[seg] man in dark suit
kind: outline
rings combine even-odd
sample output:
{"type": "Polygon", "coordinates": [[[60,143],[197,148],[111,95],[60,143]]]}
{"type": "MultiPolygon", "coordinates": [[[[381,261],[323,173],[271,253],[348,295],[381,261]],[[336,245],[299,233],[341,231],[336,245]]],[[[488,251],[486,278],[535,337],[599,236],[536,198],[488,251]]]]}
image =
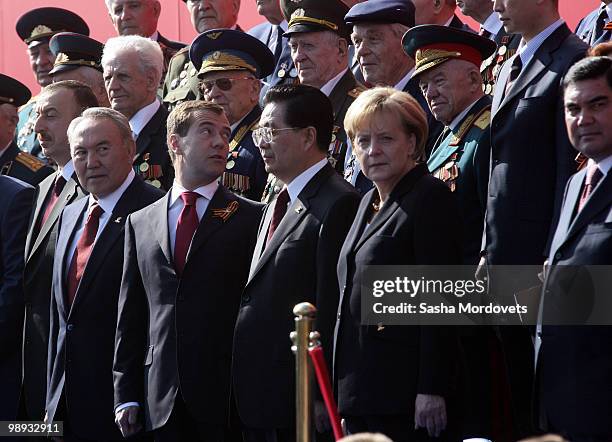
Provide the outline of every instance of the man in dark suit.
{"type": "MultiPolygon", "coordinates": [[[[427,115],[429,132],[425,152],[428,157],[442,131],[443,125],[434,118],[420,89],[416,78],[412,78],[414,71],[414,59],[409,57],[402,49],[402,38],[406,31],[415,26],[415,9],[412,0],[389,0],[385,1],[359,3],[352,7],[345,17],[345,22],[353,27],[351,36],[364,78],[369,85],[388,86],[410,93],[419,103],[427,115]],[[392,53],[394,57],[387,57],[392,53]]],[[[355,185],[362,195],[373,185],[363,174],[352,151],[345,168],[345,178],[355,185]]]]}
{"type": "Polygon", "coordinates": [[[248,268],[261,216],[261,205],[234,195],[217,182],[225,167],[231,128],[220,106],[205,101],[191,101],[179,105],[171,112],[168,122],[168,140],[176,172],[173,187],[163,199],[128,218],[126,230],[125,263],[120,295],[114,367],[115,405],[116,420],[126,438],[144,424],[146,430],[153,430],[155,441],[225,441],[230,404],[230,368],[233,330],[241,293],[248,275],[248,268]]]}
{"type": "Polygon", "coordinates": [[[601,5],[581,20],[578,25],[575,32],[580,38],[592,47],[600,43],[607,42],[612,40],[612,0],[602,0],[601,5]]]}
{"type": "Polygon", "coordinates": [[[158,22],[162,9],[160,0],[105,0],[106,6],[117,35],[138,35],[149,38],[159,44],[164,56],[164,73],[167,68],[170,59],[175,55],[177,51],[183,48],[185,44],[167,39],[157,30],[158,22]]]}
{"type": "Polygon", "coordinates": [[[350,40],[350,29],[343,20],[349,9],[339,0],[303,0],[298,3],[288,0],[282,0],[281,5],[285,18],[291,22],[285,35],[289,40],[291,55],[297,69],[300,83],[318,88],[331,100],[334,116],[333,135],[327,152],[331,165],[340,173],[344,173],[344,162],[348,143],[344,127],[344,117],[349,106],[364,88],[357,83],[348,65],[348,44],[350,40]]]}
{"type": "Polygon", "coordinates": [[[263,84],[260,95],[261,102],[268,88],[280,84],[294,84],[297,80],[297,70],[294,66],[287,40],[283,38],[283,34],[287,31],[288,24],[283,15],[278,0],[262,0],[257,3],[257,10],[258,14],[264,17],[266,21],[255,26],[248,31],[248,33],[258,39],[268,47],[274,55],[275,61],[275,67],[272,73],[263,80],[263,84]]]}
{"type": "MultiPolygon", "coordinates": [[[[321,334],[328,365],[331,361],[331,341],[339,293],[335,276],[335,267],[342,242],[355,214],[359,199],[357,192],[333,170],[325,158],[333,124],[332,105],[322,92],[309,85],[271,87],[267,94],[259,128],[253,136],[261,151],[268,171],[287,184],[274,202],[267,206],[259,230],[248,282],[243,295],[235,331],[233,357],[233,383],[239,415],[244,425],[245,441],[289,441],[295,438],[294,360],[287,337],[294,326],[292,311],[295,304],[306,301],[315,305],[318,310],[316,327],[321,334]]],[[[320,402],[317,406],[317,428],[325,419],[320,402]]]]}
{"type": "Polygon", "coordinates": [[[416,9],[415,17],[416,25],[429,24],[433,24],[467,30],[472,30],[468,25],[463,23],[455,14],[456,4],[455,0],[413,0],[416,9]]]}
{"type": "Polygon", "coordinates": [[[191,61],[198,71],[203,99],[218,104],[223,107],[232,131],[226,169],[222,176],[222,184],[233,192],[255,201],[260,201],[268,176],[259,150],[255,145],[252,138],[252,130],[258,124],[261,111],[259,104],[261,84],[260,80],[270,74],[274,68],[274,57],[268,47],[251,35],[235,30],[212,30],[199,35],[191,44],[191,61]]]}
{"type": "Polygon", "coordinates": [[[565,119],[570,138],[574,147],[589,159],[587,167],[571,177],[567,184],[560,216],[550,251],[542,303],[541,320],[536,344],[539,348],[538,365],[539,396],[544,424],[543,429],[558,433],[573,441],[609,441],[612,437],[612,401],[610,397],[612,361],[610,350],[612,343],[612,332],[609,326],[585,325],[584,318],[577,323],[571,320],[569,327],[554,319],[571,318],[586,307],[590,310],[589,297],[609,298],[609,282],[603,287],[596,282],[594,294],[582,277],[596,266],[605,269],[612,263],[612,131],[610,123],[612,116],[612,60],[605,57],[586,58],[573,66],[565,80],[565,119]]]}
{"type": "Polygon", "coordinates": [[[13,421],[17,419],[21,365],[20,343],[18,337],[22,333],[23,305],[23,295],[22,284],[24,260],[23,255],[28,218],[31,211],[34,192],[34,188],[23,182],[10,177],[0,176],[0,305],[0,367],[0,419],[6,421],[13,421]]]}
{"type": "Polygon", "coordinates": [[[67,130],[71,121],[82,113],[86,108],[97,106],[96,98],[89,87],[74,81],[64,81],[48,85],[39,96],[36,104],[38,117],[35,124],[35,129],[44,154],[56,163],[59,170],[42,181],[38,187],[27,236],[25,250],[24,291],[25,310],[23,356],[22,401],[28,420],[42,420],[44,416],[46,389],[46,375],[52,274],[59,216],[67,205],[83,197],[85,193],[78,181],[70,154],[67,130]]]}
{"type": "Polygon", "coordinates": [[[37,158],[25,152],[20,151],[14,140],[16,127],[19,119],[17,112],[17,108],[30,100],[31,93],[27,87],[14,78],[0,74],[0,175],[8,175],[35,186],[54,171],[37,158]]]}
{"type": "Polygon", "coordinates": [[[173,171],[166,144],[166,121],[168,113],[157,97],[157,90],[163,70],[163,55],[159,46],[147,38],[135,35],[110,38],[105,45],[102,60],[106,87],[112,108],[119,111],[128,119],[136,145],[136,153],[134,159],[134,169],[139,176],[152,185],[158,188],[168,189],[171,185],[173,177],[173,171]]]}
{"type": "MultiPolygon", "coordinates": [[[[169,63],[162,90],[163,101],[169,111],[182,102],[199,98],[199,82],[197,76],[197,71],[189,59],[190,44],[176,53],[169,63]]],[[[238,15],[240,7],[240,0],[195,1],[183,0],[187,7],[194,30],[199,34],[212,29],[225,28],[243,31],[237,24],[238,15]]]]}
{"type": "MultiPolygon", "coordinates": [[[[481,263],[492,265],[538,265],[543,263],[547,250],[550,231],[559,210],[565,183],[576,167],[573,160],[575,155],[568,138],[563,118],[563,107],[560,89],[563,77],[573,63],[584,56],[587,46],[570,31],[559,15],[557,0],[548,0],[535,3],[529,0],[495,0],[494,7],[508,32],[521,34],[525,45],[502,67],[493,99],[491,123],[491,168],[481,263]]],[[[499,332],[504,349],[511,393],[515,438],[527,436],[533,432],[529,407],[533,373],[533,348],[529,329],[518,327],[500,327],[499,332]]],[[[512,297],[514,292],[526,289],[538,283],[536,274],[523,278],[497,273],[492,268],[489,277],[489,291],[492,296],[512,297]]]]}
{"type": "Polygon", "coordinates": [[[481,67],[481,71],[483,78],[483,89],[486,95],[493,95],[498,74],[504,62],[513,56],[516,52],[522,38],[520,34],[511,34],[506,32],[498,15],[493,9],[493,3],[489,0],[456,0],[457,5],[461,10],[464,15],[471,17],[480,24],[479,35],[489,38],[497,44],[497,49],[490,57],[483,61],[481,67]]]}
{"type": "Polygon", "coordinates": [[[46,410],[46,422],[63,421],[65,441],[93,440],[108,441],[123,439],[114,421],[112,372],[117,314],[117,302],[123,266],[124,223],[129,214],[146,206],[160,198],[164,194],[136,176],[131,166],[135,148],[129,125],[125,117],[117,111],[106,108],[90,108],[70,124],[68,134],[74,167],[79,180],[90,194],[65,208],[59,222],[56,253],[53,269],[46,410]]]}

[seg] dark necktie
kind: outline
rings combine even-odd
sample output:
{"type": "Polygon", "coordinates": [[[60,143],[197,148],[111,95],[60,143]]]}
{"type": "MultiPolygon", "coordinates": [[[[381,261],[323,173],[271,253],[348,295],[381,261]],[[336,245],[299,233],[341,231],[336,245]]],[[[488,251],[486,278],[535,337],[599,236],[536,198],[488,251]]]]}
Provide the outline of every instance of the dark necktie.
{"type": "Polygon", "coordinates": [[[73,255],[68,273],[68,305],[71,306],[75,298],[76,293],[85,268],[91,253],[99,227],[99,221],[100,217],[104,211],[97,203],[94,203],[89,214],[82,233],[78,241],[73,255]]]}
{"type": "Polygon", "coordinates": [[[287,206],[290,200],[287,188],[284,188],[277,196],[271,222],[269,228],[267,238],[267,244],[269,243],[274,233],[284,216],[287,210],[287,206]]]}
{"type": "Polygon", "coordinates": [[[506,85],[504,93],[507,97],[510,91],[511,91],[512,87],[519,76],[521,72],[522,68],[522,61],[520,55],[516,54],[513,61],[510,69],[510,73],[506,85]]]}
{"type": "Polygon", "coordinates": [[[481,27],[479,31],[479,35],[485,38],[489,39],[491,36],[492,35],[491,32],[490,32],[483,27],[481,27]]]}
{"type": "Polygon", "coordinates": [[[607,8],[603,8],[600,13],[596,22],[591,39],[590,45],[593,46],[598,43],[600,43],[605,31],[604,27],[605,27],[608,20],[607,8]]]}
{"type": "Polygon", "coordinates": [[[283,41],[283,36],[282,36],[284,32],[282,28],[280,26],[276,26],[276,44],[274,54],[275,61],[278,63],[278,61],[280,58],[282,51],[283,41]]]}
{"type": "Polygon", "coordinates": [[[591,164],[587,169],[585,180],[579,202],[578,211],[579,212],[583,209],[593,190],[597,185],[603,176],[602,172],[596,164],[591,164]]]}
{"type": "Polygon", "coordinates": [[[186,262],[187,255],[191,242],[199,224],[198,214],[196,208],[196,203],[200,195],[195,192],[187,191],[180,194],[184,206],[179,216],[176,232],[174,252],[174,257],[175,267],[178,277],[182,275],[186,262]]]}
{"type": "Polygon", "coordinates": [[[48,196],[44,212],[40,224],[40,229],[45,224],[58,200],[61,193],[66,183],[66,181],[61,174],[57,176],[54,185],[49,196],[48,196]]]}

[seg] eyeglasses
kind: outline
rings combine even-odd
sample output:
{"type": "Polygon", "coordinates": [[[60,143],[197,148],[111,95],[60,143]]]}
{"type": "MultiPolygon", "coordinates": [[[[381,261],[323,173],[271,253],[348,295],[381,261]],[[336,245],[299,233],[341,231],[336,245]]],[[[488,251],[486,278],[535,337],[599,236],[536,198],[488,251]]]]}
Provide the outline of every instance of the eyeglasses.
{"type": "Polygon", "coordinates": [[[264,143],[270,143],[278,132],[301,129],[302,128],[297,127],[277,128],[261,127],[252,131],[252,135],[254,143],[258,148],[264,143]]]}
{"type": "Polygon", "coordinates": [[[215,80],[204,81],[203,79],[201,82],[201,90],[207,92],[211,90],[216,85],[219,89],[223,91],[227,91],[231,90],[233,86],[233,82],[241,80],[253,80],[253,77],[240,77],[238,78],[219,78],[215,80]]]}

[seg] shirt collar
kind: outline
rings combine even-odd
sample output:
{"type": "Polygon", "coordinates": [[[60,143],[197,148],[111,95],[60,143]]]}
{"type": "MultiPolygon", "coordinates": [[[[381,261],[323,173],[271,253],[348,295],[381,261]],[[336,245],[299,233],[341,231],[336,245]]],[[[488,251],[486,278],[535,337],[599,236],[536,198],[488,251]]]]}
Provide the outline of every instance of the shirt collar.
{"type": "Polygon", "coordinates": [[[250,112],[250,111],[246,114],[236,122],[234,124],[230,125],[231,133],[233,134],[237,127],[239,127],[239,126],[244,119],[250,112]]]}
{"type": "Polygon", "coordinates": [[[449,126],[452,131],[456,130],[461,122],[469,112],[480,99],[479,97],[478,99],[468,106],[459,114],[453,119],[449,126]]]}
{"type": "Polygon", "coordinates": [[[89,199],[89,206],[88,211],[90,211],[93,204],[96,201],[106,214],[111,214],[122,195],[132,182],[135,177],[135,172],[131,168],[129,172],[122,184],[110,194],[104,197],[101,197],[96,200],[92,194],[90,194],[89,199]]]}
{"type": "Polygon", "coordinates": [[[412,76],[416,69],[416,67],[413,67],[413,68],[409,70],[405,76],[394,86],[394,89],[399,91],[403,91],[407,84],[410,80],[412,76]]]}
{"type": "Polygon", "coordinates": [[[551,24],[532,39],[526,43],[523,39],[519,48],[518,53],[521,58],[522,65],[525,66],[527,65],[537,51],[549,36],[561,26],[565,23],[563,19],[560,19],[551,24]]]}
{"type": "Polygon", "coordinates": [[[447,21],[443,26],[449,27],[455,16],[454,13],[447,21]]]}
{"type": "Polygon", "coordinates": [[[12,138],[10,142],[9,140],[9,142],[4,148],[0,149],[0,157],[2,156],[11,145],[13,141],[12,138]]]}
{"type": "Polygon", "coordinates": [[[482,26],[486,31],[490,32],[492,37],[496,36],[499,33],[503,26],[503,24],[499,18],[498,14],[496,12],[492,12],[482,25],[482,26]]]}
{"type": "Polygon", "coordinates": [[[131,129],[134,134],[134,139],[136,139],[147,124],[155,114],[158,110],[160,106],[160,102],[156,98],[153,102],[145,106],[133,115],[129,122],[131,129]]]}
{"type": "MultiPolygon", "coordinates": [[[[610,155],[598,163],[597,164],[598,167],[604,176],[608,174],[612,168],[612,155],[610,155]]],[[[589,159],[587,167],[595,163],[595,161],[591,159],[589,159]]]]}
{"type": "Polygon", "coordinates": [[[284,20],[278,25],[285,33],[288,29],[288,22],[285,20],[284,20]]]}
{"type": "Polygon", "coordinates": [[[159,32],[156,30],[149,38],[151,39],[149,40],[155,41],[157,42],[159,38],[159,32]]]}
{"type": "Polygon", "coordinates": [[[67,181],[69,181],[74,173],[75,170],[74,165],[72,160],[70,160],[62,167],[61,172],[61,176],[67,181]]]}
{"type": "MultiPolygon", "coordinates": [[[[212,182],[204,186],[200,186],[192,191],[196,193],[210,201],[213,197],[219,186],[218,180],[213,180],[212,182]]],[[[181,193],[188,191],[175,179],[171,190],[170,197],[170,207],[172,207],[180,198],[181,193]]]]}
{"type": "Polygon", "coordinates": [[[348,68],[346,68],[333,78],[327,82],[324,86],[322,86],[320,90],[328,97],[329,97],[331,93],[344,74],[348,71],[348,68]]]}
{"type": "Polygon", "coordinates": [[[324,158],[304,171],[290,182],[287,186],[287,190],[289,194],[292,205],[309,182],[328,162],[327,158],[324,158]]]}
{"type": "Polygon", "coordinates": [[[608,21],[611,21],[612,19],[612,3],[606,4],[602,2],[603,9],[606,9],[608,17],[608,21]]]}

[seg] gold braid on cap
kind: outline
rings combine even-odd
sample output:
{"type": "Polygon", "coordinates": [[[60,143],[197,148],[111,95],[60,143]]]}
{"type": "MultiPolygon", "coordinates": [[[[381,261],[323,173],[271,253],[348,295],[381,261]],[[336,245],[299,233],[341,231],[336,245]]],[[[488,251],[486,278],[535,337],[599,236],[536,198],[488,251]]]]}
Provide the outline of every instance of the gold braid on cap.
{"type": "Polygon", "coordinates": [[[254,73],[257,73],[257,68],[250,64],[243,59],[237,56],[225,53],[216,50],[212,55],[208,57],[204,60],[200,69],[200,73],[204,73],[211,70],[248,70],[254,73]]]}
{"type": "Polygon", "coordinates": [[[415,57],[416,65],[419,66],[420,64],[433,62],[433,61],[444,58],[457,58],[461,56],[461,53],[456,51],[450,51],[439,49],[420,49],[416,51],[415,57]]]}
{"type": "Polygon", "coordinates": [[[329,28],[334,31],[338,31],[338,26],[334,23],[324,20],[314,18],[305,16],[292,16],[292,17],[288,24],[288,28],[295,24],[310,23],[316,24],[322,26],[329,28]]]}
{"type": "Polygon", "coordinates": [[[27,44],[31,43],[33,41],[46,37],[48,37],[60,32],[64,32],[63,30],[59,30],[55,31],[45,25],[37,25],[32,31],[29,38],[27,38],[23,41],[27,44]]]}
{"type": "Polygon", "coordinates": [[[57,56],[55,61],[54,66],[65,65],[77,65],[97,68],[102,67],[97,63],[95,61],[91,61],[82,59],[76,59],[72,60],[64,53],[59,52],[57,56]]]}

